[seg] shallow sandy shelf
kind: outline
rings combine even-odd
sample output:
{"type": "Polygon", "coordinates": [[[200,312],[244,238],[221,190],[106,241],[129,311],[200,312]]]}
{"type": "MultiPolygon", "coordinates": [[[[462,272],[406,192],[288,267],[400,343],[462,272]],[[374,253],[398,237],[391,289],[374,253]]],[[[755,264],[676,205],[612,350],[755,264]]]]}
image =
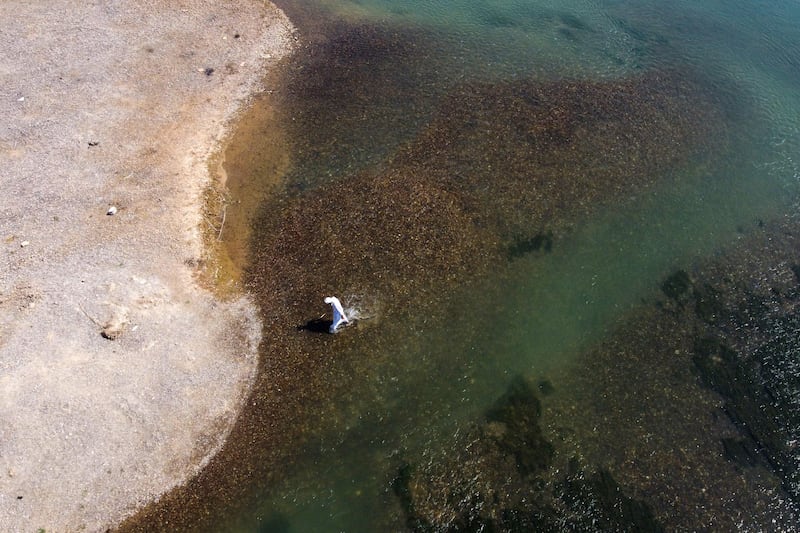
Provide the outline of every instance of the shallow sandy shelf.
{"type": "Polygon", "coordinates": [[[202,192],[209,182],[207,165],[248,96],[259,90],[266,70],[289,50],[293,31],[285,15],[267,3],[247,0],[131,3],[59,1],[40,3],[10,1],[0,4],[2,63],[0,67],[0,188],[0,500],[0,529],[7,531],[46,531],[104,530],[195,472],[220,448],[255,373],[260,327],[254,306],[248,300],[221,301],[197,284],[196,268],[202,258],[202,192]]]}

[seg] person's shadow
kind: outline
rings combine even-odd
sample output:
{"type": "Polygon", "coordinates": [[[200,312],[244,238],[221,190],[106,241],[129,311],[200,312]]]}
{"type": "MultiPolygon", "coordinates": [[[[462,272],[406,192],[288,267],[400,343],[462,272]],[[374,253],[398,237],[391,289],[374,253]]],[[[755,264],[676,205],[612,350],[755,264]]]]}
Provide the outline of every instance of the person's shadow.
{"type": "Polygon", "coordinates": [[[305,324],[300,325],[296,326],[298,331],[308,331],[312,333],[329,333],[332,324],[332,320],[321,318],[316,318],[306,322],[305,324]]]}

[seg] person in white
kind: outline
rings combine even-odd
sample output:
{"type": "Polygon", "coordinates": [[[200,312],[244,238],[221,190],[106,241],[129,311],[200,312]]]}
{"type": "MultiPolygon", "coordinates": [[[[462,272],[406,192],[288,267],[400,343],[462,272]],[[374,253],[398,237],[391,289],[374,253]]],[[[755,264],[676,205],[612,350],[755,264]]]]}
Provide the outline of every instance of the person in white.
{"type": "Polygon", "coordinates": [[[329,304],[332,306],[333,318],[333,322],[329,329],[329,333],[336,333],[339,326],[343,323],[349,324],[349,320],[345,314],[340,301],[336,296],[329,296],[324,299],[324,302],[329,304]]]}

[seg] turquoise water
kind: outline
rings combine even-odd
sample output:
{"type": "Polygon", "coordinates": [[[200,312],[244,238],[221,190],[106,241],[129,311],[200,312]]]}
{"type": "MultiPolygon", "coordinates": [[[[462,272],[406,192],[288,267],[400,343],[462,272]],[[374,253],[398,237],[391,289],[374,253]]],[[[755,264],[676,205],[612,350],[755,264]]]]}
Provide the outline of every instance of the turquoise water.
{"type": "MultiPolygon", "coordinates": [[[[280,486],[256,489],[264,494],[259,504],[230,527],[244,531],[400,531],[406,526],[390,484],[399,459],[423,464],[452,447],[460,431],[502,394],[513,375],[522,374],[537,379],[557,374],[645,304],[660,298],[660,282],[677,268],[688,268],[731,247],[765,222],[796,214],[799,171],[796,161],[800,142],[800,5],[793,2],[567,2],[444,0],[426,1],[286,2],[284,8],[323,26],[341,19],[351,24],[377,26],[386,30],[416,28],[434,37],[436,73],[425,77],[443,95],[451,86],[472,81],[588,79],[595,80],[622,79],[653,68],[691,67],[717,81],[719,103],[736,119],[733,146],[713,167],[694,165],[670,170],[653,186],[620,198],[575,220],[559,233],[551,253],[533,253],[512,262],[502,274],[446,297],[455,314],[488,309],[483,328],[476,332],[470,317],[431,329],[411,320],[408,333],[414,340],[377,357],[369,375],[352,383],[364,390],[340,407],[354,422],[321,427],[295,472],[280,486]]],[[[410,115],[406,132],[367,155],[353,156],[352,164],[337,158],[335,174],[347,176],[348,168],[375,165],[420,129],[429,115],[410,115]]],[[[331,181],[324,157],[304,169],[304,188],[331,181]]],[[[351,133],[354,140],[371,138],[370,123],[351,133]]],[[[436,100],[427,104],[435,112],[436,100]]]]}

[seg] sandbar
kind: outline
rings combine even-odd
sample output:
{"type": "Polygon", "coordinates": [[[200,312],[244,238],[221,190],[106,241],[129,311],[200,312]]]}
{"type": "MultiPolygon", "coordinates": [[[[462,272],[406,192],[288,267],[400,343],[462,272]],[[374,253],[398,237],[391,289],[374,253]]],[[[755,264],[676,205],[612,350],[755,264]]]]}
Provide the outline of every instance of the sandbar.
{"type": "Polygon", "coordinates": [[[200,273],[209,263],[201,234],[216,223],[204,210],[204,194],[212,180],[208,163],[225,142],[233,123],[252,95],[264,89],[265,74],[291,50],[295,32],[285,15],[272,4],[257,0],[124,2],[58,0],[47,2],[8,1],[0,4],[1,89],[0,162],[0,456],[0,530],[9,531],[100,531],[112,527],[200,470],[222,445],[250,388],[257,369],[261,326],[256,307],[245,295],[220,297],[202,283],[200,273]]]}

